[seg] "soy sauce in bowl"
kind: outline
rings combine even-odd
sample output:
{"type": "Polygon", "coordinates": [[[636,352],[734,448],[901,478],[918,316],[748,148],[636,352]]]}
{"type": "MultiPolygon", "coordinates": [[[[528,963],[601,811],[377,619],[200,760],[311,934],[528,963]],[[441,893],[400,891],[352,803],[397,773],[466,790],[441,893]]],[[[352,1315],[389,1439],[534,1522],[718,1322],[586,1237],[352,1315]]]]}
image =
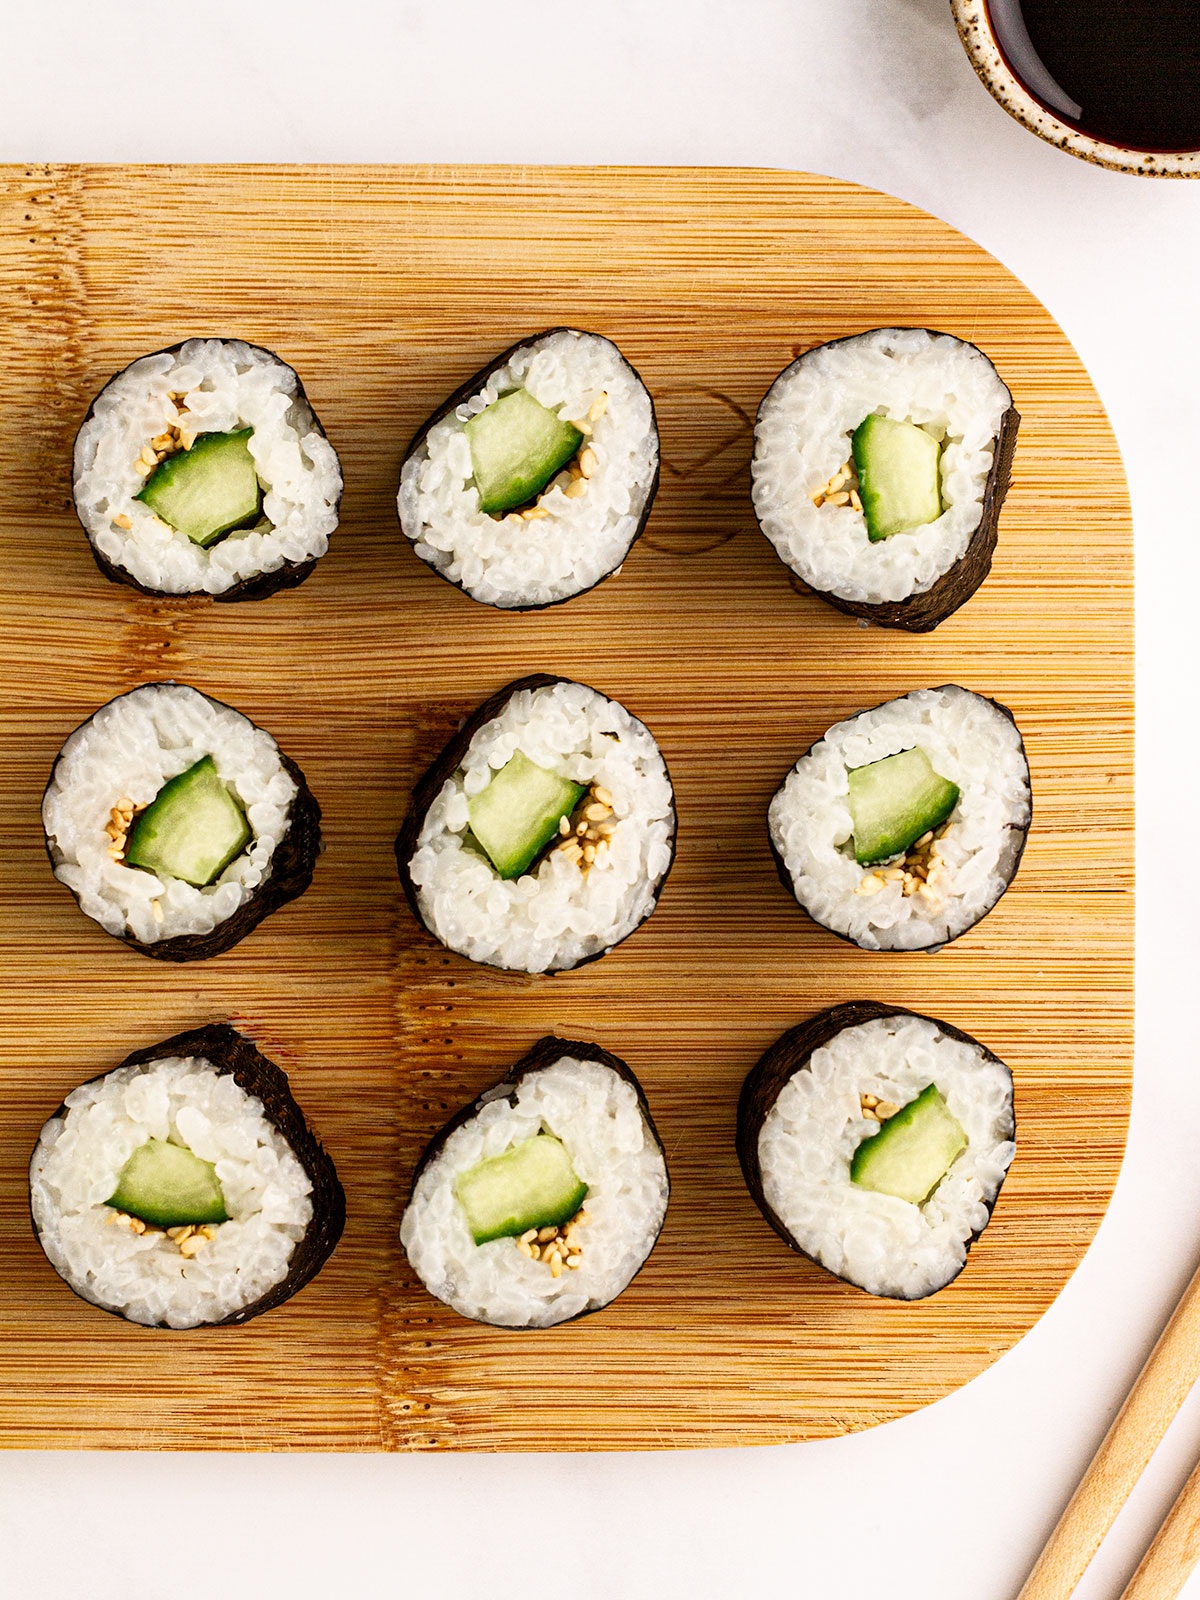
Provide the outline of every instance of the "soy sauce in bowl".
{"type": "Polygon", "coordinates": [[[1061,121],[1095,139],[1135,151],[1172,152],[1200,150],[1200,0],[986,0],[992,30],[1010,71],[1037,101],[1061,121]]]}

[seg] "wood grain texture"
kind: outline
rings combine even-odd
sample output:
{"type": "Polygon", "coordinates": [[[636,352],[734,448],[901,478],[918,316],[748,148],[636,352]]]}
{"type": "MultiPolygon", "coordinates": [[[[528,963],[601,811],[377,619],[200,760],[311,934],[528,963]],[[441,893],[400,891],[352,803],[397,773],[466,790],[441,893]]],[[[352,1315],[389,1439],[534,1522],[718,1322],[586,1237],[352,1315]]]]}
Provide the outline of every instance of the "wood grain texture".
{"type": "Polygon", "coordinates": [[[977,1374],[1031,1327],[1080,1259],[1108,1202],[1123,1148],[1130,1085],[1132,890],[1132,615],[1129,506],[1113,434],[1062,331],[1001,265],[942,223],[886,196],[817,177],[741,170],[7,168],[0,184],[0,662],[0,1019],[0,1441],[12,1445],[364,1448],[664,1447],[773,1442],[859,1430],[928,1403],[977,1374]],[[282,1310],[240,1331],[162,1336],[123,1326],[75,1301],[41,1257],[26,1224],[25,1166],[38,1126],[68,1088],[156,1038],[228,1018],[280,1064],[337,1162],[349,1199],[345,1239],[319,1279],[282,1310]],[[656,917],[609,959],[553,981],[476,970],[430,942],[404,908],[390,850],[413,781],[467,710],[502,683],[533,670],[578,677],[621,699],[656,732],[677,781],[680,857],[656,917]],[[926,638],[868,630],[800,593],[755,527],[748,496],[751,417],[777,371],[811,344],[884,323],[928,324],[981,343],[1011,386],[1023,421],[993,575],[964,610],[926,638]],[[732,1139],[740,1080],[774,1036],[822,1006],[860,996],[914,1007],[973,1032],[1014,1068],[1020,1145],[993,1221],[954,1286],[916,1306],[876,1302],[793,1256],[767,1229],[741,1183],[732,1139]],[[40,789],[65,732],[111,695],[172,674],[233,703],[278,735],[323,804],[327,845],[311,890],[223,958],[174,971],[140,959],[85,920],[45,866],[37,818],[40,789]],[[661,1244],[635,1284],[607,1313],[550,1333],[505,1334],[461,1321],[421,1291],[397,1248],[398,1211],[419,1149],[448,1116],[549,1030],[596,1041],[627,1059],[644,1084],[671,1161],[673,1200],[661,1244]],[[258,606],[148,600],[100,579],[70,509],[70,440],[94,390],[132,357],[201,331],[237,334],[276,349],[299,370],[347,473],[342,528],[308,584],[258,606]],[[506,616],[471,603],[417,562],[398,532],[393,499],[403,441],[459,380],[521,334],[563,321],[616,338],[654,392],[663,437],[663,486],[646,534],[617,579],[550,613],[506,616]],[[836,718],[909,689],[954,679],[1012,706],[1030,750],[1035,823],[1017,885],[983,924],[938,956],[861,953],[809,923],[776,882],[765,838],[764,806],[791,761],[836,718]]]}

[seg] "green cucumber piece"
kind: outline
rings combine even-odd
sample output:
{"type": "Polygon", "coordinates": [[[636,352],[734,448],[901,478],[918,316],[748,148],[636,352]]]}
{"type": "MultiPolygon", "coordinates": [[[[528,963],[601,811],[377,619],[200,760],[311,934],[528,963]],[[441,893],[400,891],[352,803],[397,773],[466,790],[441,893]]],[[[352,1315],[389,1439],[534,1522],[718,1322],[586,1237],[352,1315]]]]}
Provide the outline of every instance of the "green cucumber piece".
{"type": "Polygon", "coordinates": [[[523,387],[507,393],[471,419],[464,430],[469,441],[474,479],[479,493],[481,510],[490,514],[503,513],[536,497],[575,454],[582,441],[582,432],[536,401],[523,387]]]}
{"type": "Polygon", "coordinates": [[[560,818],[570,815],[586,791],[585,787],[539,766],[518,751],[468,803],[470,829],[504,880],[519,877],[559,831],[560,818]]]}
{"type": "Polygon", "coordinates": [[[210,884],[247,845],[253,836],[242,805],[220,778],[213,758],[207,755],[181,774],[165,783],[149,806],[134,819],[125,846],[125,864],[181,879],[199,888],[210,884]]]}
{"type": "Polygon", "coordinates": [[[861,1187],[920,1205],[927,1201],[968,1143],[964,1130],[949,1110],[937,1086],[931,1083],[921,1094],[884,1122],[877,1133],[866,1138],[856,1149],[850,1167],[851,1181],[861,1187]]]}
{"type": "Polygon", "coordinates": [[[925,833],[941,825],[949,817],[960,796],[959,787],[936,774],[923,750],[917,747],[848,771],[848,801],[853,827],[855,859],[861,865],[875,864],[903,852],[925,833]]]}
{"type": "Polygon", "coordinates": [[[227,533],[256,521],[262,509],[263,493],[248,445],[253,429],[247,428],[235,432],[198,434],[190,449],[165,458],[151,473],[136,499],[146,504],[165,523],[205,549],[227,533]]]}
{"type": "Polygon", "coordinates": [[[587,1187],[575,1174],[566,1147],[552,1135],[540,1133],[496,1157],[485,1159],[456,1178],[454,1192],[462,1207],[476,1245],[500,1238],[519,1236],[531,1228],[559,1226],[575,1215],[587,1194],[587,1187]]]}
{"type": "Polygon", "coordinates": [[[859,425],[852,438],[852,451],[869,539],[875,543],[934,521],[941,514],[940,481],[940,442],[917,424],[871,414],[859,425]]]}
{"type": "Polygon", "coordinates": [[[133,1152],[119,1173],[115,1190],[106,1204],[160,1228],[200,1224],[219,1224],[228,1220],[225,1198],[213,1163],[202,1160],[185,1146],[152,1138],[133,1152]]]}

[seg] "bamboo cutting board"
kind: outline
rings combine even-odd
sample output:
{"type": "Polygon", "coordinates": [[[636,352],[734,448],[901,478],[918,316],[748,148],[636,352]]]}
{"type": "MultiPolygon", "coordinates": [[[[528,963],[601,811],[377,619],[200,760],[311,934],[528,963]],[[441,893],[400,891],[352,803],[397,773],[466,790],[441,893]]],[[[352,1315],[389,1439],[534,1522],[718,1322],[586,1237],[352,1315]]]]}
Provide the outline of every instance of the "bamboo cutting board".
{"type": "Polygon", "coordinates": [[[672,1447],[789,1441],[860,1429],[927,1404],[978,1373],[1032,1327],[1082,1256],[1110,1197],[1123,1147],[1130,1086],[1132,1007],[1132,603],[1129,510],[1117,449],[1096,395],[1061,330],[1007,270],[946,225],[889,197],[819,177],[748,170],[31,168],[0,172],[0,737],[0,1441],[10,1446],[334,1448],[672,1447]],[[338,1164],[350,1205],[344,1242],[318,1280],[284,1308],[242,1329],[170,1335],[129,1327],[75,1300],[41,1256],[27,1225],[25,1167],[39,1126],[70,1087],[175,1030],[228,1018],[283,1067],[338,1164]],[[677,783],[680,858],[655,918],[608,959],[556,980],[502,976],[452,957],[421,933],[402,902],[391,849],[413,780],[465,713],[501,683],[535,670],[581,678],[624,701],[657,734],[677,783]],[[1010,384],[1023,421],[993,576],[963,611],[925,638],[863,628],[795,589],[751,517],[748,466],[754,408],[778,370],[811,344],[884,323],[928,324],[980,343],[1010,384]],[[747,1198],[733,1151],[734,1105],[742,1076],[780,1031],[825,1005],[861,996],[926,1010],[974,1033],[1014,1067],[1020,1145],[993,1221],[955,1285],[915,1306],[874,1301],[786,1251],[747,1198]],[[423,1292],[399,1252],[397,1222],[413,1164],[428,1135],[544,1032],[595,1040],[628,1059],[642,1080],[668,1149],[674,1191],[662,1240],[638,1281],[605,1313],[548,1333],[509,1334],[461,1321],[423,1292]],[[86,920],[46,867],[39,825],[39,793],[65,733],[112,695],[166,676],[190,682],[259,720],[302,765],[324,809],[327,847],[311,890],[223,958],[175,969],[140,958],[86,920]],[[70,441],[94,391],[130,359],[199,332],[238,335],[273,348],[297,367],[341,457],[347,482],[340,533],[307,585],[257,605],[151,600],[101,580],[70,508],[70,441]],[[403,445],[437,401],[512,339],[560,322],[617,339],[655,395],[662,437],[663,485],[646,534],[618,578],[568,605],[523,617],[474,605],[419,564],[398,531],[393,499],[403,445]],[[778,885],[765,841],[764,806],[792,760],[839,717],[912,688],[955,680],[1011,705],[1027,740],[1035,791],[1035,825],[1017,884],[985,922],[938,956],[865,954],[811,925],[778,885]]]}

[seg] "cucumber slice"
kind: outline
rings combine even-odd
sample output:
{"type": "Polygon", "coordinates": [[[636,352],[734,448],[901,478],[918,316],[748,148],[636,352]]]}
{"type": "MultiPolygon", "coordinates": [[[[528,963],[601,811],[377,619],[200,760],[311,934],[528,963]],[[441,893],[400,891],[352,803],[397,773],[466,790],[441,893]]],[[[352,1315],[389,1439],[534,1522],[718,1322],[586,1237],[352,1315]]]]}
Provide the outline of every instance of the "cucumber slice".
{"type": "Polygon", "coordinates": [[[116,1189],[106,1204],[162,1228],[204,1223],[215,1224],[229,1220],[224,1195],[213,1164],[202,1160],[184,1146],[152,1138],[135,1150],[119,1172],[116,1189]]]}
{"type": "Polygon", "coordinates": [[[871,414],[859,425],[852,438],[852,451],[869,539],[874,543],[933,521],[941,514],[939,461],[941,444],[928,432],[912,423],[871,414]]]}
{"type": "Polygon", "coordinates": [[[254,431],[248,428],[233,432],[200,434],[190,449],[166,458],[153,470],[136,499],[150,507],[160,519],[205,549],[226,533],[256,521],[261,511],[264,496],[247,442],[254,431]]]}
{"type": "Polygon", "coordinates": [[[207,755],[183,773],[165,783],[149,806],[135,818],[126,840],[125,864],[181,879],[199,888],[213,882],[231,861],[242,852],[253,836],[242,805],[219,777],[213,757],[207,755]]]}
{"type": "Polygon", "coordinates": [[[503,880],[519,877],[558,832],[561,818],[571,813],[585,792],[585,787],[534,764],[519,751],[468,804],[470,828],[503,880]]]}
{"type": "Polygon", "coordinates": [[[486,1159],[459,1176],[454,1185],[455,1195],[462,1207],[476,1245],[496,1239],[517,1236],[532,1228],[559,1226],[576,1214],[587,1194],[587,1186],[575,1175],[566,1147],[552,1135],[540,1133],[498,1156],[486,1159]]]}
{"type": "Polygon", "coordinates": [[[848,801],[853,827],[855,858],[862,865],[875,864],[904,851],[923,834],[941,825],[954,809],[959,797],[959,787],[936,774],[923,750],[917,747],[849,771],[848,801]]]}
{"type": "Polygon", "coordinates": [[[915,1099],[885,1121],[877,1133],[866,1138],[855,1150],[850,1169],[851,1181],[859,1186],[920,1205],[927,1201],[968,1143],[964,1130],[951,1113],[937,1087],[932,1083],[915,1099]]]}
{"type": "Polygon", "coordinates": [[[481,510],[493,514],[503,513],[534,498],[574,455],[582,441],[582,433],[570,423],[563,422],[523,388],[510,391],[471,419],[464,428],[470,447],[474,479],[479,492],[481,510]]]}

